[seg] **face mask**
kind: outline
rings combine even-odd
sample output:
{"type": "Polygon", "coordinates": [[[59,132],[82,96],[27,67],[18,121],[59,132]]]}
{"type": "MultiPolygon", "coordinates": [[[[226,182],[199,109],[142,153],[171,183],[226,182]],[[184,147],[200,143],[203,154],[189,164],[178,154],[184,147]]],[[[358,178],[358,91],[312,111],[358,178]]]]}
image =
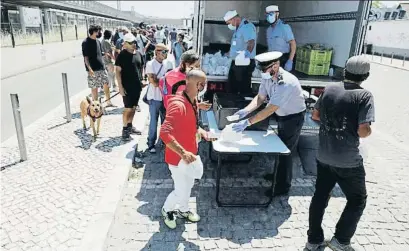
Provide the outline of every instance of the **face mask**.
{"type": "Polygon", "coordinates": [[[203,97],[207,90],[207,85],[206,83],[201,91],[199,89],[198,96],[199,98],[203,97]]]}
{"type": "Polygon", "coordinates": [[[228,27],[230,30],[235,31],[236,29],[236,27],[231,24],[229,24],[228,27]]]}
{"type": "Polygon", "coordinates": [[[123,32],[119,32],[119,37],[122,38],[123,38],[124,34],[123,36],[123,32]]]}
{"type": "Polygon", "coordinates": [[[269,72],[267,72],[263,73],[265,72],[261,73],[261,75],[262,79],[266,79],[267,80],[272,78],[272,77],[269,72]]]}
{"type": "Polygon", "coordinates": [[[273,24],[276,20],[275,13],[271,13],[273,14],[268,14],[267,19],[267,21],[271,24],[273,24]]]}

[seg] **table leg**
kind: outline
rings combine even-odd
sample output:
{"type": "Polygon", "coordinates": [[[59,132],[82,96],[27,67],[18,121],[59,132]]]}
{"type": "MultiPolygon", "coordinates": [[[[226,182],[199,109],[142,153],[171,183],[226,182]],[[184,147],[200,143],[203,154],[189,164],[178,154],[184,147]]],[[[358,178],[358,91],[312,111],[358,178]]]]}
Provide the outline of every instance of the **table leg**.
{"type": "Polygon", "coordinates": [[[217,159],[216,176],[216,201],[219,207],[222,204],[219,199],[220,185],[221,175],[222,163],[222,159],[220,155],[221,154],[218,154],[217,159]]]}

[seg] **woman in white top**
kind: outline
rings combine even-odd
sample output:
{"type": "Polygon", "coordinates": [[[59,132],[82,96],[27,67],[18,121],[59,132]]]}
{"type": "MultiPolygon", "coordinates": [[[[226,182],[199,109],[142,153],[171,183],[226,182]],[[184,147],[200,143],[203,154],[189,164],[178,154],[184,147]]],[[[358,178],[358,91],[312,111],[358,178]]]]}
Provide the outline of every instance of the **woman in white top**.
{"type": "Polygon", "coordinates": [[[162,100],[162,96],[161,92],[159,88],[159,79],[164,76],[167,71],[173,69],[173,65],[170,61],[166,60],[169,50],[164,44],[160,43],[155,46],[155,58],[147,63],[146,68],[146,74],[148,75],[149,85],[147,92],[147,98],[149,106],[150,120],[148,136],[148,148],[151,153],[156,153],[155,145],[157,138],[157,131],[159,115],[161,118],[161,123],[163,123],[165,114],[164,113],[164,108],[162,100]]]}

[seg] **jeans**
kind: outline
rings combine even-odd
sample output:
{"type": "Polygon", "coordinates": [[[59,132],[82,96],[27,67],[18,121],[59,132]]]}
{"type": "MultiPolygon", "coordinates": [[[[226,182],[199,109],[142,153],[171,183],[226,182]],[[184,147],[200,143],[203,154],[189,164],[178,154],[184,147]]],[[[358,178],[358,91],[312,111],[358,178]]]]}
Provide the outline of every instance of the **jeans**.
{"type": "Polygon", "coordinates": [[[165,117],[164,106],[163,108],[163,103],[162,101],[152,100],[148,100],[149,104],[149,108],[150,120],[148,136],[148,147],[152,149],[155,145],[157,138],[157,131],[158,123],[159,115],[161,119],[161,123],[163,123],[165,117]]]}
{"type": "Polygon", "coordinates": [[[322,242],[324,239],[324,234],[321,225],[324,213],[329,201],[331,191],[337,182],[347,199],[347,202],[343,212],[336,226],[336,230],[334,236],[341,244],[350,244],[350,241],[356,230],[358,223],[366,205],[367,194],[365,182],[365,171],[362,163],[359,167],[351,168],[340,168],[324,164],[317,161],[317,170],[316,189],[309,208],[309,219],[308,242],[316,244],[322,242]]]}
{"type": "Polygon", "coordinates": [[[170,165],[169,164],[169,168],[171,172],[172,178],[174,182],[174,189],[168,196],[165,202],[163,207],[166,212],[173,211],[178,209],[182,212],[186,212],[190,210],[188,204],[192,188],[194,184],[194,178],[188,175],[180,168],[176,166],[170,165]]]}
{"type": "Polygon", "coordinates": [[[292,153],[289,155],[279,155],[279,163],[277,173],[275,190],[278,192],[287,191],[291,188],[293,161],[292,163],[293,151],[297,148],[299,138],[304,121],[304,116],[305,112],[301,112],[301,113],[289,115],[290,116],[282,116],[277,118],[278,128],[278,136],[292,153]]]}

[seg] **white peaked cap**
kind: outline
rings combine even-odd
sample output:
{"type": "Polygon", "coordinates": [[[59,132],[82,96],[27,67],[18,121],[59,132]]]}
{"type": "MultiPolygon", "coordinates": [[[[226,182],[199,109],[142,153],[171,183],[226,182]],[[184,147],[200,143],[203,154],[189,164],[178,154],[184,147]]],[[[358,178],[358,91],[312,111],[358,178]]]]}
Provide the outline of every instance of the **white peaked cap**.
{"type": "Polygon", "coordinates": [[[233,18],[234,17],[238,15],[237,11],[235,10],[231,10],[227,12],[226,13],[224,16],[224,21],[226,22],[233,18]]]}
{"type": "Polygon", "coordinates": [[[128,42],[131,43],[136,40],[135,39],[135,38],[133,34],[132,33],[128,33],[126,34],[125,34],[123,38],[124,42],[128,42]]]}
{"type": "Polygon", "coordinates": [[[283,53],[276,51],[272,51],[274,52],[268,52],[260,54],[255,56],[255,60],[261,63],[268,62],[272,61],[277,60],[283,55],[283,53]]]}
{"type": "Polygon", "coordinates": [[[269,12],[278,12],[279,10],[278,6],[276,5],[271,5],[266,7],[266,10],[267,14],[269,12]]]}

